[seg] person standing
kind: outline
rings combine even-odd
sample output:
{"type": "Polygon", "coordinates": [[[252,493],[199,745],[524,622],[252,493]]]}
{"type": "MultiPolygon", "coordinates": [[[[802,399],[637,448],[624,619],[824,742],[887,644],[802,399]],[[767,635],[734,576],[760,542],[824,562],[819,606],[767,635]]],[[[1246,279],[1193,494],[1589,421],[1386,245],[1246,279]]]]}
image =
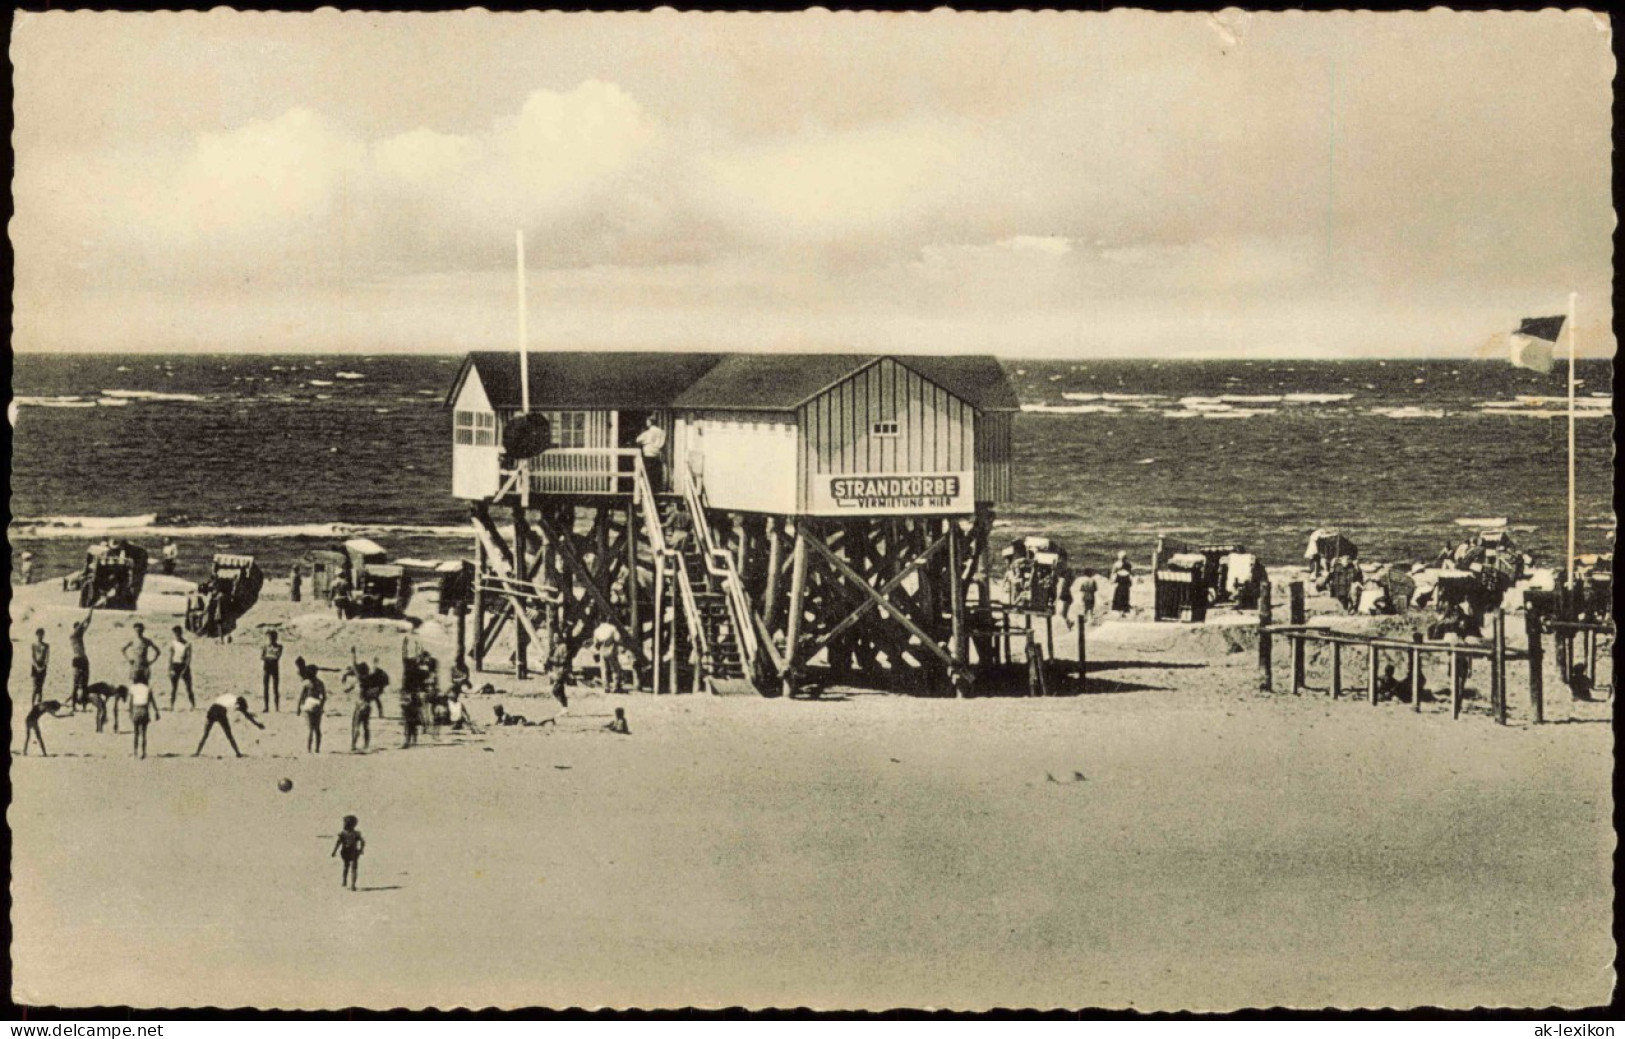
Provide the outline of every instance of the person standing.
{"type": "Polygon", "coordinates": [[[130,716],[133,728],[133,753],[145,760],[147,753],[147,732],[149,721],[156,721],[160,718],[155,699],[148,685],[137,683],[128,688],[130,716]]]}
{"type": "Polygon", "coordinates": [[[41,703],[49,665],[50,649],[45,637],[45,630],[41,628],[36,630],[36,638],[31,647],[32,704],[41,703]]]}
{"type": "Polygon", "coordinates": [[[1072,597],[1075,621],[1085,622],[1092,617],[1095,611],[1099,585],[1098,576],[1093,568],[1084,568],[1072,587],[1072,597]]]}
{"type": "Polygon", "coordinates": [[[280,712],[280,662],[282,658],[284,647],[280,644],[277,632],[273,629],[267,633],[267,643],[262,649],[262,690],[264,699],[263,710],[267,713],[271,713],[274,698],[275,709],[280,712]]]}
{"type": "Polygon", "coordinates": [[[196,709],[192,678],[191,664],[192,644],[186,640],[183,628],[175,625],[172,629],[173,638],[169,650],[169,676],[171,683],[171,710],[175,705],[179,686],[183,681],[187,690],[189,705],[192,709],[196,709]]]}
{"type": "Polygon", "coordinates": [[[1133,580],[1133,566],[1127,559],[1125,552],[1119,552],[1115,561],[1112,576],[1114,591],[1112,610],[1125,616],[1131,610],[1131,595],[1133,580]]]}
{"type": "Polygon", "coordinates": [[[118,734],[118,719],[119,701],[129,698],[128,688],[122,685],[115,687],[107,683],[97,682],[87,687],[86,696],[95,713],[96,733],[103,733],[107,717],[107,707],[110,702],[113,709],[113,733],[118,734]]]}
{"type": "Polygon", "coordinates": [[[293,564],[290,570],[290,600],[295,603],[301,602],[302,593],[302,571],[298,564],[293,564]]]}
{"type": "Polygon", "coordinates": [[[21,584],[27,585],[32,583],[34,570],[34,557],[30,551],[21,552],[19,568],[21,584]]]}
{"type": "Polygon", "coordinates": [[[92,607],[84,618],[73,623],[69,633],[73,682],[70,701],[76,711],[81,704],[87,703],[89,699],[90,671],[88,656],[84,642],[85,635],[94,615],[92,607]]]}
{"type": "Polygon", "coordinates": [[[645,429],[639,433],[635,441],[641,452],[651,488],[656,493],[666,491],[663,454],[667,437],[666,431],[659,425],[655,416],[651,415],[646,420],[645,429]]]}
{"type": "Polygon", "coordinates": [[[306,715],[308,727],[307,740],[307,752],[320,754],[321,744],[321,722],[327,696],[327,691],[314,666],[307,665],[304,669],[302,677],[303,681],[298,708],[300,712],[306,715]]]}
{"type": "Polygon", "coordinates": [[[341,888],[347,884],[352,891],[356,890],[356,882],[358,875],[359,859],[365,850],[365,840],[357,828],[358,820],[355,815],[346,815],[343,820],[343,828],[337,838],[333,851],[329,856],[340,855],[342,861],[341,888]]]}
{"type": "Polygon", "coordinates": [[[161,563],[162,573],[166,575],[174,575],[178,559],[178,549],[172,537],[165,537],[161,552],[161,563]]]}
{"type": "Polygon", "coordinates": [[[143,623],[133,624],[134,638],[124,646],[123,653],[130,666],[130,683],[148,684],[150,680],[151,665],[163,655],[157,645],[145,636],[143,623]]]}
{"type": "Polygon", "coordinates": [[[206,727],[194,756],[200,756],[204,746],[214,727],[218,725],[224,733],[236,756],[240,758],[244,756],[235,741],[229,721],[229,712],[234,708],[254,725],[263,731],[265,727],[249,711],[246,699],[241,696],[233,696],[228,694],[217,698],[211,703],[206,716],[206,727]]]}

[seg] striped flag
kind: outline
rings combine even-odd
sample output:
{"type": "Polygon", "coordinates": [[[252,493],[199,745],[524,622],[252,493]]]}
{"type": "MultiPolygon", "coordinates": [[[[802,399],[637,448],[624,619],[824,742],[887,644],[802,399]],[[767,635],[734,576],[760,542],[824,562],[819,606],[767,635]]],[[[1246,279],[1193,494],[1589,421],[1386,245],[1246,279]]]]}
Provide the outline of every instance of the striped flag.
{"type": "Polygon", "coordinates": [[[1553,366],[1553,352],[1560,336],[1565,322],[1565,316],[1525,318],[1520,326],[1509,338],[1509,360],[1512,365],[1544,373],[1549,372],[1553,366]]]}

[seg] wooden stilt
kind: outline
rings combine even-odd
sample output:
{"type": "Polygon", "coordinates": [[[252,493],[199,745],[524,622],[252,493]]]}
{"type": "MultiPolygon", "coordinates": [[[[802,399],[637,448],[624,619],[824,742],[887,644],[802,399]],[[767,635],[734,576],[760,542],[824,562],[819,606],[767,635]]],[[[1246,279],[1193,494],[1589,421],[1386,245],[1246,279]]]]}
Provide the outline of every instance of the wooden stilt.
{"type": "Polygon", "coordinates": [[[1448,654],[1449,666],[1449,672],[1445,679],[1449,681],[1449,718],[1458,720],[1461,715],[1461,696],[1462,686],[1467,685],[1462,681],[1461,664],[1461,654],[1448,654]]]}
{"type": "Polygon", "coordinates": [[[1493,699],[1497,724],[1505,725],[1506,719],[1505,656],[1506,652],[1505,629],[1505,616],[1503,611],[1498,610],[1494,613],[1492,622],[1493,654],[1490,663],[1492,679],[1493,699]]]}
{"type": "MultiPolygon", "coordinates": [[[[640,622],[639,551],[638,518],[638,503],[633,499],[628,502],[625,512],[625,592],[628,610],[629,626],[635,639],[642,645],[643,628],[640,622]]],[[[641,679],[637,684],[641,687],[641,679]]]]}
{"type": "Polygon", "coordinates": [[[1586,675],[1595,691],[1597,679],[1598,633],[1593,630],[1589,630],[1585,633],[1587,658],[1587,670],[1586,675]]]}
{"type": "MultiPolygon", "coordinates": [[[[516,501],[512,509],[514,532],[515,573],[521,575],[526,572],[525,557],[528,545],[528,526],[523,506],[516,501]]],[[[515,625],[516,648],[515,657],[517,678],[524,681],[528,676],[528,633],[523,625],[515,625]]],[[[516,601],[514,605],[515,610],[524,608],[516,601]]]]}
{"type": "Polygon", "coordinates": [[[1266,580],[1260,587],[1258,611],[1258,640],[1259,689],[1266,692],[1272,692],[1272,649],[1269,628],[1272,622],[1271,586],[1266,580]]]}
{"type": "Polygon", "coordinates": [[[1302,581],[1292,581],[1289,586],[1289,623],[1294,626],[1300,626],[1305,624],[1307,620],[1305,598],[1305,589],[1302,581]]]}
{"type": "MultiPolygon", "coordinates": [[[[1411,696],[1413,712],[1419,713],[1421,709],[1421,697],[1423,685],[1422,660],[1422,655],[1419,649],[1412,649],[1409,655],[1411,696]]],[[[1419,644],[1423,641],[1422,633],[1413,633],[1413,642],[1419,644]]]]}
{"type": "Polygon", "coordinates": [[[962,568],[961,533],[956,520],[951,519],[946,522],[946,534],[948,539],[950,579],[951,619],[951,653],[956,666],[949,679],[956,697],[962,697],[966,691],[963,687],[965,682],[964,668],[968,661],[968,632],[965,620],[965,589],[962,568]]]}
{"type": "Polygon", "coordinates": [[[659,695],[663,692],[664,683],[665,623],[665,574],[667,561],[657,554],[653,559],[654,567],[653,601],[652,608],[652,682],[654,694],[659,695]]]}
{"type": "Polygon", "coordinates": [[[1368,693],[1370,705],[1376,706],[1378,702],[1378,649],[1373,645],[1368,650],[1367,671],[1368,693]]]}
{"type": "Polygon", "coordinates": [[[1300,695],[1305,682],[1306,641],[1303,637],[1294,634],[1288,636],[1291,647],[1291,660],[1292,678],[1291,691],[1294,696],[1300,695]]]}
{"type": "Polygon", "coordinates": [[[779,607],[778,598],[781,571],[783,563],[782,554],[781,520],[777,517],[769,517],[766,526],[769,548],[768,570],[764,595],[762,615],[765,627],[771,631],[776,627],[779,607]]]}
{"type": "Polygon", "coordinates": [[[793,698],[797,688],[798,669],[803,663],[799,644],[801,627],[803,618],[807,571],[807,533],[804,520],[797,523],[794,535],[795,540],[792,555],[792,572],[787,621],[785,658],[786,664],[783,676],[783,694],[786,699],[793,698]]]}
{"type": "Polygon", "coordinates": [[[1342,644],[1334,642],[1331,646],[1331,667],[1330,688],[1331,696],[1335,699],[1340,698],[1342,679],[1342,644]]]}
{"type": "Polygon", "coordinates": [[[473,670],[483,672],[485,661],[485,647],[483,635],[486,627],[486,603],[483,584],[487,566],[486,552],[482,539],[475,537],[475,565],[473,595],[474,625],[475,637],[473,652],[473,670]]]}
{"type": "Polygon", "coordinates": [[[1533,723],[1538,725],[1544,723],[1543,666],[1544,649],[1539,616],[1533,612],[1526,610],[1524,617],[1525,621],[1528,660],[1530,704],[1533,723]]]}

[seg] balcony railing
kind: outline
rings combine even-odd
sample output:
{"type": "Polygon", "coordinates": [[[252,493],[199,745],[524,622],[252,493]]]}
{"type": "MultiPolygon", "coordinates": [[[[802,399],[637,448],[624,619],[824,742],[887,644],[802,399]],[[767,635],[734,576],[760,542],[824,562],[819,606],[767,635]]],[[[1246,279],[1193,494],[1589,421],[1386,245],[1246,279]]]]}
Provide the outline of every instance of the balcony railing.
{"type": "MultiPolygon", "coordinates": [[[[637,448],[556,448],[528,460],[531,494],[604,495],[633,493],[635,474],[633,470],[634,461],[639,452],[637,448]]],[[[519,476],[516,470],[505,470],[502,475],[502,497],[517,490],[519,476]]]]}

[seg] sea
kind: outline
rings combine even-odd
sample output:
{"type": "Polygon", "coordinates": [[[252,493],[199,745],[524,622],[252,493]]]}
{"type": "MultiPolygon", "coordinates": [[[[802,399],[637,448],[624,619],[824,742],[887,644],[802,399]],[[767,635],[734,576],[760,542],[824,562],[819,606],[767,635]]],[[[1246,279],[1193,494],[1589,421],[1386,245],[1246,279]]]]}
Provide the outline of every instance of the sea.
{"type": "MultiPolygon", "coordinates": [[[[1041,533],[1060,541],[1079,565],[1106,564],[1118,550],[1148,561],[1157,536],[1248,545],[1272,565],[1301,561],[1308,533],[1318,527],[1338,527],[1360,546],[1362,558],[1396,560],[1429,557],[1466,534],[1473,520],[1505,518],[1516,542],[1546,564],[1561,564],[1566,526],[1567,434],[1564,366],[1546,375],[1512,367],[1503,360],[1274,361],[1007,361],[1024,409],[1014,424],[1014,498],[997,509],[999,538],[1041,533]]],[[[451,418],[443,400],[459,364],[456,355],[21,355],[14,357],[10,538],[13,554],[32,550],[39,580],[77,567],[86,544],[107,532],[156,549],[165,535],[178,539],[182,576],[203,577],[213,551],[247,552],[276,575],[312,549],[359,533],[382,543],[396,558],[465,559],[472,553],[466,505],[450,496],[451,418]]],[[[1612,363],[1587,360],[1578,365],[1577,484],[1580,552],[1613,551],[1612,363]]]]}

